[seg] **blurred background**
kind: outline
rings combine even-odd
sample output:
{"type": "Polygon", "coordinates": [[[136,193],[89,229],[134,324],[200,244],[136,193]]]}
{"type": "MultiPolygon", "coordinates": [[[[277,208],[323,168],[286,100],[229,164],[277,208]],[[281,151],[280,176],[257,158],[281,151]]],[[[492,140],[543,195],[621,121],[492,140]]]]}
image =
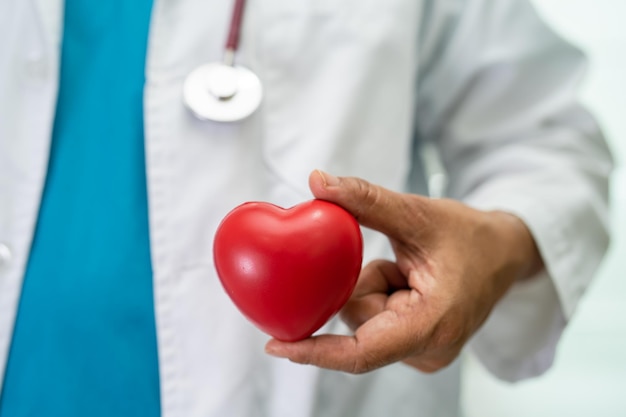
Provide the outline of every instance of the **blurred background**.
{"type": "Polygon", "coordinates": [[[617,165],[612,184],[612,221],[613,243],[600,271],[564,335],[558,350],[555,366],[544,376],[538,379],[515,384],[508,384],[496,380],[487,373],[475,359],[469,357],[463,381],[463,400],[466,417],[545,417],[556,416],[579,417],[626,417],[626,24],[626,0],[534,0],[536,7],[557,32],[586,51],[590,59],[591,67],[581,95],[583,102],[595,113],[606,134],[615,156],[617,165]]]}

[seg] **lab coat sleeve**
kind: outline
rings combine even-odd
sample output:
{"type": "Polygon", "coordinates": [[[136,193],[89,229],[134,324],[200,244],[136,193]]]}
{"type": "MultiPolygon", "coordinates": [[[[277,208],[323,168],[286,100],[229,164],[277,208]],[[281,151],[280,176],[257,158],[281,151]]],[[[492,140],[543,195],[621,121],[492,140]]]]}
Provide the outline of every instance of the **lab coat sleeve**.
{"type": "Polygon", "coordinates": [[[517,283],[498,304],[487,321],[470,342],[470,347],[485,366],[498,377],[511,381],[538,375],[551,365],[559,338],[596,270],[608,245],[607,205],[608,179],[612,164],[606,144],[594,120],[576,101],[576,91],[586,66],[584,56],[550,30],[526,0],[435,0],[426,8],[421,36],[420,61],[424,63],[420,68],[417,97],[417,131],[422,140],[432,140],[438,148],[448,175],[448,195],[478,209],[507,211],[521,218],[531,230],[545,263],[545,271],[529,280],[517,283]]]}

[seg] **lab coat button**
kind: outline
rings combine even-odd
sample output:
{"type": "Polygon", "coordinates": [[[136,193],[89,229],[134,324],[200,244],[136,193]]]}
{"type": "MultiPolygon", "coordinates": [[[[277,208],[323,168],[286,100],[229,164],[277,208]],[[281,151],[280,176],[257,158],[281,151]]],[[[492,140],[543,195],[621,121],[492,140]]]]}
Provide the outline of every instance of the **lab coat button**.
{"type": "Polygon", "coordinates": [[[10,248],[6,244],[2,243],[0,243],[0,269],[2,269],[8,266],[11,260],[12,256],[10,248]]]}

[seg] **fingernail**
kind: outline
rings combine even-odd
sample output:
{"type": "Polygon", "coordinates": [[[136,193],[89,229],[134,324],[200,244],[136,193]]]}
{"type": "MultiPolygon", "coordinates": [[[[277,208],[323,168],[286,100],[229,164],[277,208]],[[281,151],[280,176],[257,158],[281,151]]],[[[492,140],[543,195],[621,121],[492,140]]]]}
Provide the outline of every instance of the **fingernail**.
{"type": "Polygon", "coordinates": [[[275,345],[275,343],[269,342],[265,347],[265,353],[272,356],[279,357],[285,357],[275,345]]]}
{"type": "Polygon", "coordinates": [[[275,349],[271,347],[266,346],[265,349],[265,353],[272,356],[277,356],[275,349]]]}
{"type": "Polygon", "coordinates": [[[320,170],[318,170],[318,172],[322,178],[325,187],[334,186],[338,186],[340,182],[339,178],[327,173],[320,170]]]}

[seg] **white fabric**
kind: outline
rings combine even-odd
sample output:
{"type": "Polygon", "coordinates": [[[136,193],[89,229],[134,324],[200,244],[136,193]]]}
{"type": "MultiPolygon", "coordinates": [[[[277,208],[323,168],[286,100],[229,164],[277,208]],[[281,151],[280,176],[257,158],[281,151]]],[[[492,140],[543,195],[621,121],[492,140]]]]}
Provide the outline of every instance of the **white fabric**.
{"type": "MultiPolygon", "coordinates": [[[[584,68],[583,56],[548,30],[524,0],[249,0],[238,61],[257,72],[267,92],[260,110],[241,124],[220,124],[195,120],[182,105],[181,89],[185,75],[202,63],[220,60],[232,2],[220,0],[156,0],[152,17],[145,94],[146,154],[163,417],[258,416],[457,416],[459,391],[459,363],[435,375],[425,375],[398,364],[360,377],[322,371],[265,356],[262,347],[267,338],[247,323],[227,299],[217,280],[211,260],[212,236],[222,216],[242,201],[263,200],[286,206],[311,198],[305,178],[314,167],[336,174],[359,176],[392,189],[420,189],[411,179],[423,178],[417,145],[430,140],[439,148],[450,179],[450,195],[482,209],[500,208],[516,213],[529,224],[545,259],[548,272],[513,288],[470,344],[478,356],[495,375],[512,380],[538,375],[550,365],[558,338],[606,249],[606,198],[611,159],[594,122],[575,102],[575,89],[584,68]]],[[[4,369],[24,271],[44,183],[58,81],[62,4],[61,0],[28,0],[0,2],[0,240],[11,252],[11,263],[0,270],[0,376],[4,369]]],[[[383,236],[366,232],[366,259],[390,255],[383,236]]]]}

